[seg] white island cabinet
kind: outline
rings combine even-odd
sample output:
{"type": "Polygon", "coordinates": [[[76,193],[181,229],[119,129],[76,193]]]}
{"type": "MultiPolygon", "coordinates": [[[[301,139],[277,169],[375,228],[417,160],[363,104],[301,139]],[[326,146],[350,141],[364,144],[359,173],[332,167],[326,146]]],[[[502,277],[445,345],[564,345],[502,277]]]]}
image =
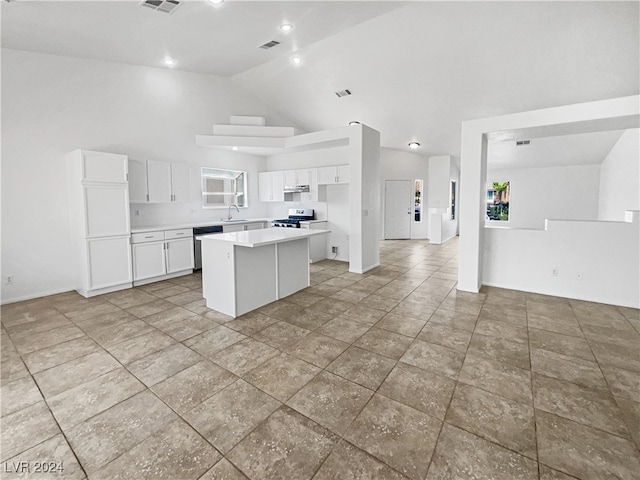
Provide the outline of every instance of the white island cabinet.
{"type": "Polygon", "coordinates": [[[292,294],[309,286],[309,239],[314,236],[329,234],[330,230],[272,228],[261,230],[251,230],[197,237],[202,240],[202,263],[203,293],[207,307],[230,316],[235,317],[292,294]]]}

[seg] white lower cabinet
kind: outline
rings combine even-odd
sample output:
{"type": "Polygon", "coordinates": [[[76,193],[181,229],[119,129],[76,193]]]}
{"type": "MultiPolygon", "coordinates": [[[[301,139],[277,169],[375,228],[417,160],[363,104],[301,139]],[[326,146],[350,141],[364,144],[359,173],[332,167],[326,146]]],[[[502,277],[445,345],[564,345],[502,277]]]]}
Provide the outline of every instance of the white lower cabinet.
{"type": "Polygon", "coordinates": [[[133,260],[133,277],[134,285],[139,285],[177,276],[184,275],[191,273],[194,267],[193,229],[178,229],[172,230],[137,233],[132,235],[132,243],[131,248],[133,260]]]}
{"type": "Polygon", "coordinates": [[[87,244],[88,286],[87,291],[104,289],[125,284],[131,285],[131,253],[129,247],[129,235],[124,236],[108,237],[99,237],[86,240],[87,244]]]}

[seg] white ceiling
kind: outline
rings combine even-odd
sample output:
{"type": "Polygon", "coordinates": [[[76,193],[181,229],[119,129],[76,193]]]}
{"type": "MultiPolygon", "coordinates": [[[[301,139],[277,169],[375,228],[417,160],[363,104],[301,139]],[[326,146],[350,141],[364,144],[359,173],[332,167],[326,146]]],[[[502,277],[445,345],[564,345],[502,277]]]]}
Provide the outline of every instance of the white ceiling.
{"type": "Polygon", "coordinates": [[[554,167],[552,166],[600,165],[611,149],[619,139],[624,131],[610,131],[569,135],[538,138],[531,139],[529,145],[517,145],[516,141],[496,142],[489,142],[488,146],[487,159],[488,169],[554,167]]]}
{"type": "Polygon", "coordinates": [[[187,0],[171,15],[140,7],[138,1],[38,1],[16,0],[10,3],[2,2],[2,47],[160,67],[166,54],[177,59],[176,69],[227,76],[306,131],[335,128],[355,119],[380,131],[382,146],[407,150],[407,143],[415,139],[423,145],[417,152],[426,156],[441,154],[459,155],[461,122],[466,120],[640,93],[639,2],[555,2],[307,1],[282,2],[229,0],[217,7],[202,1],[187,0]],[[283,43],[267,52],[256,47],[274,38],[283,43]],[[284,34],[277,29],[284,20],[295,25],[294,31],[284,34]],[[348,88],[354,94],[338,99],[332,92],[348,88]],[[293,51],[302,56],[301,66],[289,63],[293,51]]]}

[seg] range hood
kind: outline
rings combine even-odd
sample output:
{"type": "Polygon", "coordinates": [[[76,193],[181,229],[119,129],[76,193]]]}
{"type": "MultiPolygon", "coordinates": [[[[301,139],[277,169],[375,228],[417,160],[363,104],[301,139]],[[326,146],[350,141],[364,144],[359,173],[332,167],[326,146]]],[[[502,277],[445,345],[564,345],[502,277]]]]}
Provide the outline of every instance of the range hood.
{"type": "Polygon", "coordinates": [[[300,193],[309,192],[310,190],[309,185],[294,185],[290,186],[285,186],[284,189],[284,193],[300,193]]]}

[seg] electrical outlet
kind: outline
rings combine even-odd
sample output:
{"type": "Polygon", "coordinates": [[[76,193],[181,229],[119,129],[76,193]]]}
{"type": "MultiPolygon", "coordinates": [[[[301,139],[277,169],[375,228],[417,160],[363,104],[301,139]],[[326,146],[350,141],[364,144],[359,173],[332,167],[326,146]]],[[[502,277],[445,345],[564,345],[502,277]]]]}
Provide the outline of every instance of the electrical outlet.
{"type": "Polygon", "coordinates": [[[577,281],[582,281],[584,276],[583,272],[578,272],[576,278],[577,281]]]}
{"type": "Polygon", "coordinates": [[[332,246],[331,248],[331,252],[337,254],[338,252],[338,247],[336,246],[332,246]]]}
{"type": "Polygon", "coordinates": [[[552,276],[556,276],[557,278],[558,274],[558,268],[554,268],[552,271],[552,276]]]}
{"type": "Polygon", "coordinates": [[[14,283],[14,279],[13,275],[8,275],[7,277],[6,275],[5,282],[7,284],[12,284],[14,283]]]}
{"type": "Polygon", "coordinates": [[[140,211],[138,210],[135,211],[135,216],[139,216],[140,215],[140,211]]]}

